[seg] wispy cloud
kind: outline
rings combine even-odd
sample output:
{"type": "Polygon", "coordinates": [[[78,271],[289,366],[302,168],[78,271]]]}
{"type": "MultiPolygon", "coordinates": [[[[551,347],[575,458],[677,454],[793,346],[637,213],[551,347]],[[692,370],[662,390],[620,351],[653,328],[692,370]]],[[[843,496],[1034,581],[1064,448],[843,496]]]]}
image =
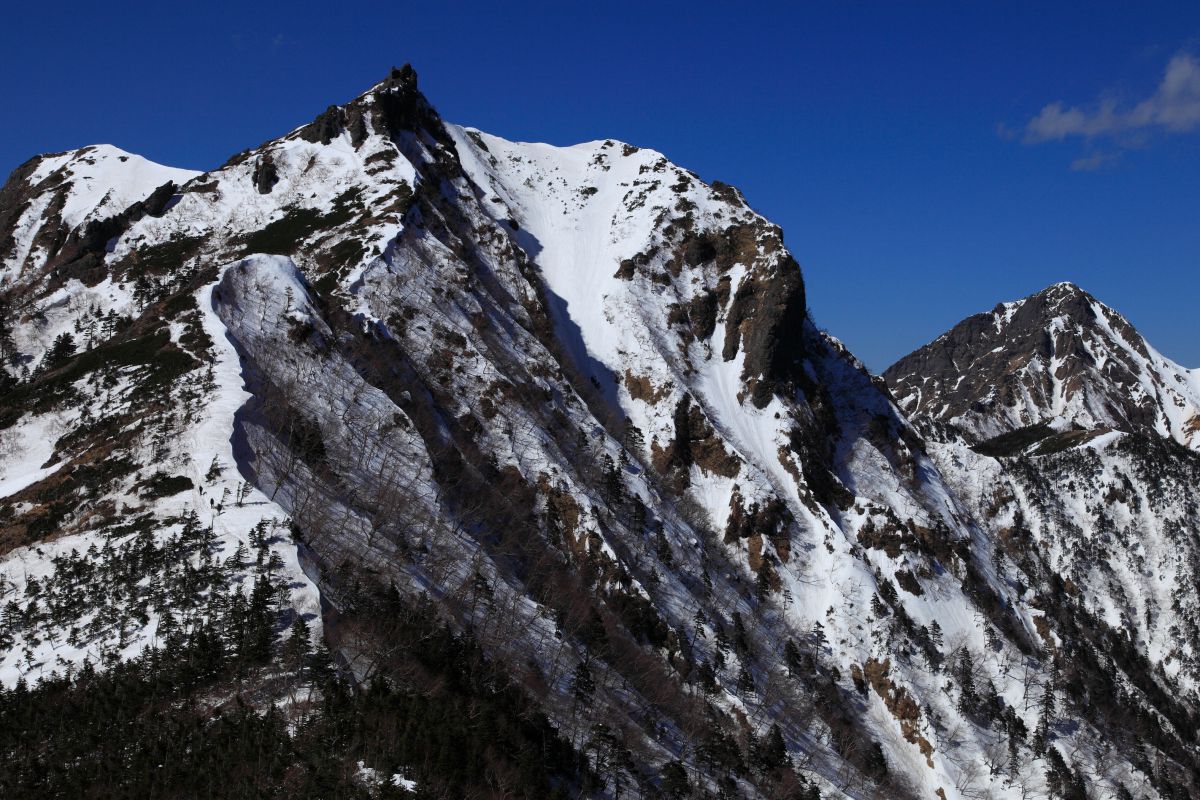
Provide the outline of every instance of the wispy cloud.
{"type": "Polygon", "coordinates": [[[1114,166],[1121,156],[1120,152],[1111,152],[1097,151],[1076,159],[1070,165],[1071,171],[1086,172],[1099,171],[1114,166]]]}
{"type": "MultiPolygon", "coordinates": [[[[1152,133],[1180,134],[1200,130],[1200,60],[1182,52],[1171,59],[1157,88],[1150,97],[1133,103],[1122,103],[1113,99],[1102,99],[1088,107],[1069,106],[1057,101],[1046,106],[1025,125],[1023,142],[1031,144],[1081,137],[1088,140],[1108,137],[1126,144],[1152,133]]],[[[1095,169],[1111,162],[1116,154],[1097,154],[1076,160],[1073,169],[1095,169]]]]}

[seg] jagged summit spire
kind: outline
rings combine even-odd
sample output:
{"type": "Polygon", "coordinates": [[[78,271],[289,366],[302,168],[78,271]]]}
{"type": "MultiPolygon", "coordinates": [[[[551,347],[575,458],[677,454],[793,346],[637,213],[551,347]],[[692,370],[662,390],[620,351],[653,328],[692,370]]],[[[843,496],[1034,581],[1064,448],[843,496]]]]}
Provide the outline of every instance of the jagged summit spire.
{"type": "Polygon", "coordinates": [[[417,72],[409,63],[398,68],[393,66],[385,78],[346,104],[330,106],[310,123],[297,130],[295,134],[309,141],[327,144],[346,130],[350,133],[352,143],[357,147],[363,142],[368,134],[368,121],[373,131],[394,136],[407,130],[425,129],[439,139],[445,137],[440,118],[436,111],[419,90],[417,72]]]}
{"type": "Polygon", "coordinates": [[[401,67],[391,67],[388,76],[376,87],[397,88],[406,91],[418,91],[418,76],[416,71],[410,63],[406,63],[401,67]]]}

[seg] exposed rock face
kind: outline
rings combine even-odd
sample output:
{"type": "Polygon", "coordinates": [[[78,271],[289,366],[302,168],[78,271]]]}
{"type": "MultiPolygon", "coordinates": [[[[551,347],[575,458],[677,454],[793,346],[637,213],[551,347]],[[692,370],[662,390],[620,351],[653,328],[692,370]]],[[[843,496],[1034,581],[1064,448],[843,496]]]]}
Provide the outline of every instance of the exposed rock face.
{"type": "Polygon", "coordinates": [[[270,192],[273,187],[278,181],[278,171],[272,159],[266,154],[258,163],[252,177],[257,191],[261,194],[266,194],[270,192]]]}
{"type": "Polygon", "coordinates": [[[352,145],[357,149],[367,140],[369,124],[375,133],[396,138],[405,133],[420,131],[441,139],[444,144],[449,143],[436,112],[419,91],[417,85],[417,74],[410,64],[399,68],[392,68],[387,78],[368,93],[344,106],[330,106],[312,122],[294,132],[301,138],[312,143],[328,144],[344,132],[348,133],[352,145]]]}
{"type": "Polygon", "coordinates": [[[674,415],[674,438],[663,448],[654,450],[654,465],[662,473],[680,472],[686,476],[693,464],[706,472],[733,479],[739,472],[741,463],[737,457],[729,453],[699,408],[692,405],[690,396],[685,395],[677,404],[674,415]]]}
{"type": "MultiPolygon", "coordinates": [[[[206,611],[258,597],[269,578],[287,600],[284,618],[308,612],[354,690],[469,691],[410,652],[415,641],[396,632],[423,613],[433,630],[450,630],[490,667],[486,696],[517,695],[579,761],[559,761],[552,785],[582,795],[655,797],[682,783],[713,797],[997,797],[1041,790],[1047,771],[1118,797],[1130,785],[1147,797],[1179,797],[1194,789],[1195,653],[1190,644],[1171,654],[1154,614],[1190,637],[1186,572],[1156,552],[1154,570],[1170,570],[1180,610],[1160,591],[1152,606],[1122,597],[1148,568],[1129,545],[1120,556],[1121,574],[1103,575],[1082,532],[1133,524],[1127,516],[1086,518],[1055,499],[1057,466],[1023,471],[957,444],[928,446],[862,364],[808,319],[803,278],[781,235],[728,185],[709,185],[650,150],[605,140],[564,148],[507,141],[441,121],[410,68],[203,176],[121,161],[122,154],[80,150],[20,167],[2,193],[6,366],[0,391],[0,589],[20,608],[76,595],[80,619],[67,633],[80,647],[66,652],[48,613],[1,629],[0,679],[43,676],[63,658],[110,652],[115,659],[154,645],[155,625],[201,626],[206,611]],[[120,591],[77,578],[122,546],[120,591]],[[201,586],[185,605],[148,586],[201,586]],[[1128,635],[1152,643],[1153,662],[1135,655],[1128,635]],[[973,768],[985,758],[1002,765],[994,773],[973,768]],[[1106,769],[1092,773],[1092,754],[1103,753],[1106,769]]],[[[1171,462],[1170,483],[1189,477],[1186,458],[1124,455],[1126,481],[1093,469],[1077,504],[1093,513],[1101,496],[1137,515],[1138,524],[1179,545],[1193,523],[1156,493],[1152,464],[1171,462]]],[[[435,753],[400,764],[444,796],[504,794],[538,751],[503,761],[503,742],[488,750],[488,767],[469,791],[437,773],[435,753]]],[[[1046,344],[1021,322],[1031,363],[1048,358],[1078,375],[1082,353],[1096,354],[1089,336],[1046,344]]],[[[958,355],[986,324],[924,372],[951,392],[958,355]]],[[[1093,303],[1063,295],[1038,314],[1084,320],[1093,303]]],[[[456,696],[455,708],[487,709],[483,694],[456,696]]],[[[269,703],[282,663],[254,690],[269,703]]],[[[1011,429],[1009,416],[967,430],[1011,429]]]]}
{"type": "Polygon", "coordinates": [[[156,188],[146,199],[136,202],[114,216],[89,219],[83,227],[70,231],[61,247],[54,252],[48,263],[52,285],[59,286],[72,279],[78,279],[85,285],[94,286],[107,276],[103,263],[108,244],[126,231],[130,226],[146,216],[160,216],[178,188],[174,183],[168,182],[156,188]]]}
{"type": "Polygon", "coordinates": [[[794,390],[803,358],[803,327],[806,317],[806,305],[804,288],[798,265],[790,258],[782,261],[769,273],[750,281],[743,281],[732,299],[727,321],[723,355],[728,360],[736,356],[739,346],[745,351],[743,377],[750,389],[755,405],[761,408],[767,404],[772,392],[794,390]]]}
{"type": "Polygon", "coordinates": [[[299,130],[299,136],[307,141],[315,143],[328,144],[344,131],[345,113],[339,106],[330,106],[313,121],[299,130]]]}
{"type": "Polygon", "coordinates": [[[17,245],[15,230],[22,216],[28,209],[33,189],[29,181],[43,157],[33,157],[18,167],[10,175],[7,181],[0,190],[0,257],[7,261],[17,257],[17,245]]]}

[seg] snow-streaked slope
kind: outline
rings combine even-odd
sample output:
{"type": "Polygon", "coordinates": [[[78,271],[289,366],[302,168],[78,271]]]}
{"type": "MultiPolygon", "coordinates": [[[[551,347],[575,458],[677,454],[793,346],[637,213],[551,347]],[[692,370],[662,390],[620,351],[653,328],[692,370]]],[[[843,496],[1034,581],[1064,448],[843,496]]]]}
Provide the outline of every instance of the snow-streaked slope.
{"type": "MultiPolygon", "coordinates": [[[[777,400],[760,409],[751,402],[744,382],[746,350],[723,348],[731,303],[756,277],[774,270],[799,270],[778,245],[776,229],[741,202],[734,202],[654,151],[606,140],[565,147],[511,142],[470,129],[451,127],[466,173],[492,197],[483,209],[512,232],[544,283],[556,331],[580,373],[596,383],[604,401],[641,432],[649,457],[676,438],[674,413],[682,401],[694,404],[726,445],[727,465],[701,465],[696,476],[716,527],[725,528],[735,484],[752,503],[775,491],[788,492],[798,501],[797,490],[779,457],[793,423],[777,400]],[[699,255],[679,278],[689,233],[719,235],[751,229],[761,237],[734,253],[699,255]],[[681,322],[703,331],[696,308],[708,300],[713,318],[707,335],[689,336],[675,329],[681,322]],[[672,238],[682,231],[684,244],[672,238]]],[[[779,334],[800,339],[804,331],[794,327],[779,334]]]]}
{"type": "Polygon", "coordinates": [[[1200,513],[1193,493],[1200,477],[1200,457],[1182,448],[1139,434],[1113,433],[1058,452],[1029,458],[999,459],[984,456],[959,443],[932,444],[933,453],[963,503],[976,509],[1004,562],[1019,565],[1029,549],[1039,553],[1089,611],[1114,630],[1126,632],[1153,665],[1180,690],[1194,696],[1200,684],[1200,597],[1195,571],[1200,564],[1200,513]]]}
{"type": "MultiPolygon", "coordinates": [[[[718,530],[730,528],[734,510],[782,500],[792,520],[773,536],[753,533],[751,563],[764,556],[773,566],[786,602],[780,621],[794,632],[823,627],[832,664],[857,665],[886,660],[896,628],[874,622],[873,597],[883,584],[904,586],[897,599],[905,617],[925,630],[936,621],[953,653],[974,652],[988,683],[1031,731],[1039,722],[1029,706],[1030,672],[1018,680],[1005,665],[1020,658],[1018,648],[1000,643],[995,624],[1009,625],[1025,642],[1036,641],[1045,614],[1014,589],[985,532],[969,521],[971,513],[881,390],[841,345],[808,326],[787,333],[805,340],[807,382],[798,396],[774,396],[761,409],[749,399],[742,354],[721,348],[730,308],[721,302],[709,338],[679,336],[671,322],[708,292],[734,295],[776,253],[765,236],[725,264],[699,259],[674,280],[670,267],[674,242],[646,218],[669,221],[688,213],[698,231],[762,224],[751,210],[724,197],[653,153],[604,140],[565,148],[508,142],[473,130],[452,128],[464,167],[490,201],[483,206],[521,245],[547,290],[556,328],[577,367],[597,382],[603,398],[642,432],[649,461],[678,434],[677,408],[684,399],[694,404],[734,462],[723,475],[720,460],[690,466],[687,490],[718,530]],[[813,503],[814,453],[789,454],[795,426],[833,431],[829,466],[849,491],[843,508],[813,503]],[[962,588],[963,557],[1013,616],[986,622],[962,588]],[[861,547],[892,519],[925,539],[922,545],[861,547]],[[803,465],[805,480],[792,477],[797,465],[803,465]]],[[[1011,767],[1020,777],[989,781],[972,767],[998,744],[987,731],[962,727],[949,734],[923,715],[899,725],[886,703],[877,700],[865,709],[888,757],[920,791],[958,797],[984,790],[991,797],[1017,797],[1037,786],[1039,770],[1030,762],[1011,767]]],[[[924,697],[933,720],[957,716],[956,704],[936,696],[939,682],[918,664],[892,658],[888,678],[895,691],[924,697]]],[[[1133,770],[1123,765],[1115,773],[1128,780],[1133,770]]]]}

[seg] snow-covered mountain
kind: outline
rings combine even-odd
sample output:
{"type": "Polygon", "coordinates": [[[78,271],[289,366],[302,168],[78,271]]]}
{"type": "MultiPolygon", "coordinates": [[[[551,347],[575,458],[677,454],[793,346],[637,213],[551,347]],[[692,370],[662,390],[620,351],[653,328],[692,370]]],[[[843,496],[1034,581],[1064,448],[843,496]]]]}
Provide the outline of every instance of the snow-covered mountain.
{"type": "Polygon", "coordinates": [[[965,319],[948,332],[886,369],[885,378],[905,412],[952,426],[976,442],[1031,426],[1046,425],[1055,430],[1108,428],[1125,431],[1152,431],[1195,449],[1200,448],[1200,373],[1177,365],[1152,348],[1124,317],[1072,283],[1058,283],[1032,296],[965,319]]]}
{"type": "MultiPolygon", "coordinates": [[[[0,509],[0,681],[23,686],[0,697],[0,722],[31,704],[106,685],[93,669],[169,674],[202,739],[252,729],[296,793],[424,791],[433,796],[1033,797],[1184,797],[1197,789],[1195,650],[1174,652],[1161,613],[1186,628],[1195,595],[1148,586],[1156,576],[1183,587],[1194,566],[1165,566],[1122,534],[1120,570],[1102,592],[1088,593],[1085,551],[1093,539],[1028,517],[1066,499],[1053,468],[1028,458],[1028,475],[962,444],[928,445],[879,381],[808,318],[803,276],[781,233],[729,185],[705,182],[653,151],[605,139],[567,148],[508,141],[441,120],[407,66],[348,103],[205,174],[168,170],[104,147],[35,160],[17,169],[0,195],[4,262],[0,509]],[[1020,498],[989,515],[985,493],[1006,479],[1020,498]],[[1029,535],[1006,551],[1002,525],[1029,535]]],[[[1127,470],[1094,477],[1126,488],[1121,526],[1156,525],[1162,541],[1194,539],[1193,504],[1168,502],[1132,456],[1127,470]]],[[[1144,459],[1186,487],[1192,463],[1165,445],[1144,459]]],[[[962,430],[972,441],[1026,424],[1003,415],[962,430]]],[[[32,782],[45,753],[12,769],[32,782]]],[[[1077,523],[1095,500],[1089,493],[1068,509],[1077,523]]],[[[68,734],[45,734],[54,753],[68,734]]]]}

